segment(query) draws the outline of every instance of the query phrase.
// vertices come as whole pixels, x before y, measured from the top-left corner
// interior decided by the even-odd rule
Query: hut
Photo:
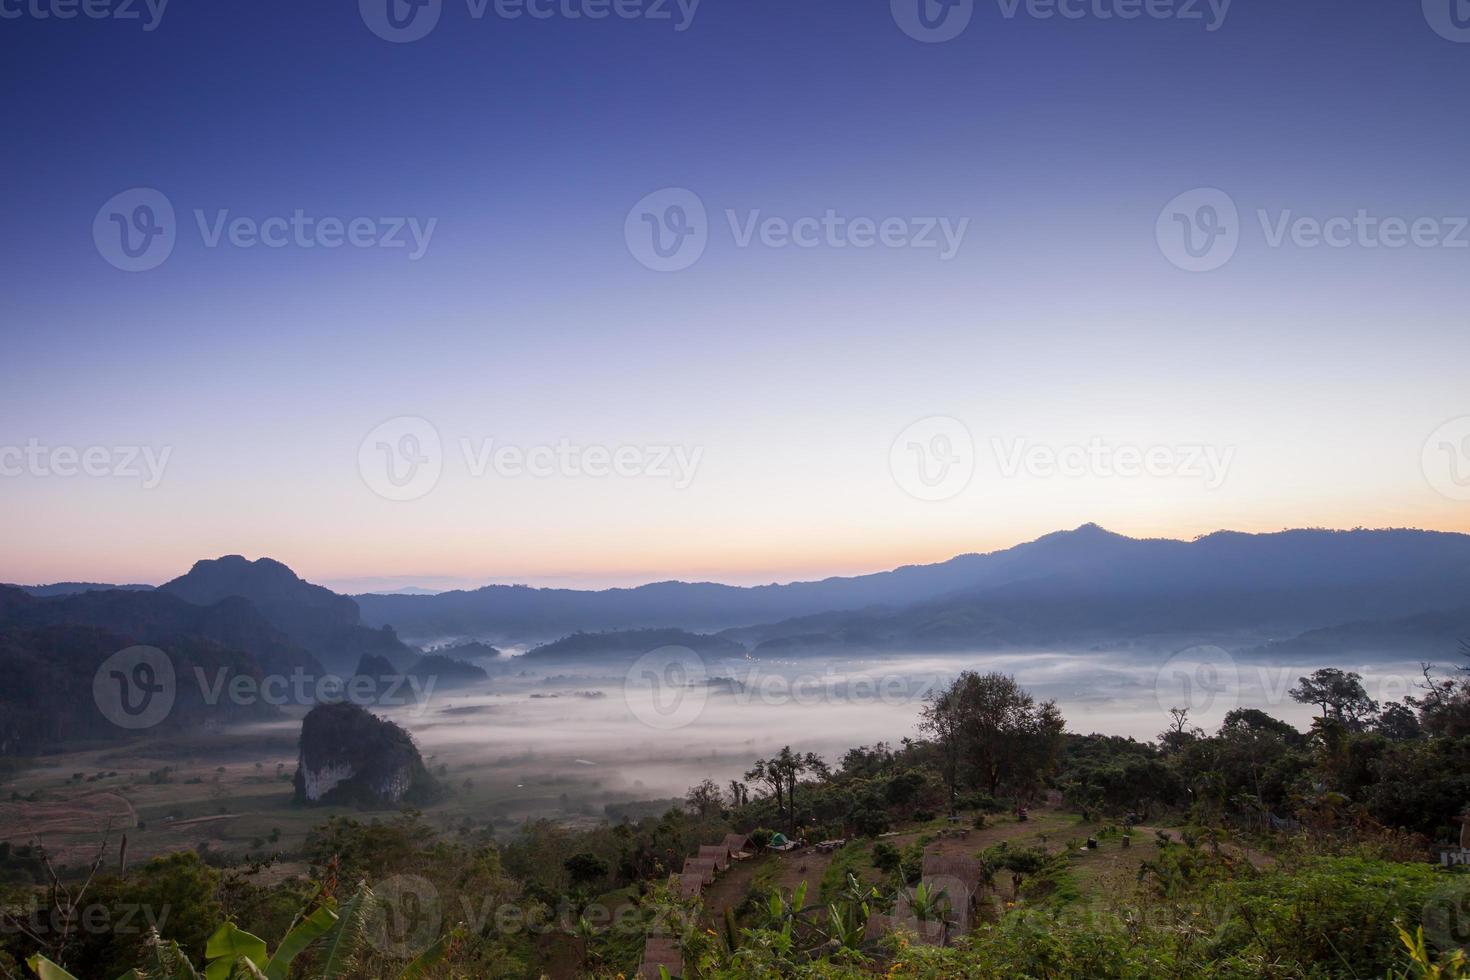
[[[699,846],[697,858],[701,860],[713,860],[716,872],[722,871],[730,864],[730,854],[727,848],[722,844]]]
[[[756,849],[747,835],[734,833],[726,835],[721,845],[728,851],[732,861],[738,861],[743,860],[753,855]]]
[[[681,954],[675,941],[671,937],[649,936],[645,942],[645,948],[638,975],[641,980],[659,980],[661,967],[667,971],[670,977],[682,977],[684,973],[684,966]]]
[[[715,867],[712,859],[686,858],[683,874],[698,874],[705,885],[713,882],[715,877]]]
[[[676,889],[678,896],[686,899],[700,896],[704,883],[703,876],[699,874],[678,874]]]

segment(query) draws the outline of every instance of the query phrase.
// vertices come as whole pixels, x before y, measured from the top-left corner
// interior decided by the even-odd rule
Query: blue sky
[[[1233,2],[1223,16],[1101,18],[1129,0],[1089,0],[1074,20],[978,1],[967,30],[943,44],[909,38],[886,2],[702,0],[692,17],[569,19],[593,0],[559,0],[554,17],[509,19],[446,0],[430,34],[407,44],[376,37],[357,3],[168,3],[151,31],[142,20],[36,17],[56,0],[0,3],[8,91],[4,205],[0,446],[121,450],[170,451],[156,487],[127,475],[67,476],[28,463],[0,477],[0,580],[161,579],[216,553],[269,554],[337,586],[523,581],[598,584],[680,575],[749,582],[870,569],[989,548],[1092,520],[1128,533],[1190,535],[1221,527],[1404,525],[1470,530],[1466,501],[1424,462],[1470,412],[1470,248],[1454,246],[1458,216],[1470,215],[1464,172],[1470,50],[1435,5]],[[474,474],[463,447],[635,447],[646,472],[664,447],[700,455],[696,477]],[[966,227],[952,259],[930,248],[742,245],[731,223],[823,217]],[[404,218],[433,226],[423,248],[208,245],[202,220],[370,219],[376,237]],[[630,208],[663,188],[686,188],[703,204],[708,247],[687,269],[657,273],[640,264],[624,233]],[[159,191],[175,210],[174,249],[155,269],[129,273],[109,263],[92,234],[104,204],[135,187]],[[1219,188],[1238,210],[1238,247],[1209,272],[1179,269],[1155,232],[1164,205],[1197,188]],[[387,500],[364,471],[364,437],[399,418],[427,419],[442,439],[439,479],[414,500]],[[917,496],[891,463],[893,442],[918,419],[957,419],[973,441],[965,486],[940,501]],[[1276,223],[1358,215],[1430,221],[1443,244],[1386,248],[1356,236],[1344,248],[1269,240]],[[1087,443],[1172,451],[1176,472],[1131,477],[1093,464],[1083,473],[1005,472],[1005,446],[1065,452]],[[1180,471],[1199,446],[1232,460],[1218,486]]]

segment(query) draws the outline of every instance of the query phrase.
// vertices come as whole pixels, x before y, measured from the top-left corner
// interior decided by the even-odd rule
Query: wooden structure
[[[723,871],[730,864],[730,852],[722,843],[713,845],[703,845],[699,847],[697,856],[698,860],[713,860],[716,872]]]
[[[683,871],[684,875],[695,874],[699,875],[703,883],[707,885],[714,881],[716,869],[713,859],[703,859],[691,857],[686,859]]]
[[[663,936],[648,936],[646,940],[642,963],[639,968],[638,977],[642,980],[659,980],[661,967],[667,971],[670,977],[682,977],[684,973],[684,963],[677,945],[672,938]]]

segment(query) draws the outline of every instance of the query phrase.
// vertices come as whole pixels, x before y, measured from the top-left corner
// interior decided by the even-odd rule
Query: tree
[[[920,730],[939,746],[941,754],[941,775],[949,792],[950,812],[955,814],[958,791],[959,767],[962,740],[960,727],[961,703],[958,680],[949,688],[931,694],[921,714]]]
[[[1384,707],[1375,722],[1374,729],[1377,733],[1393,741],[1404,741],[1418,738],[1421,734],[1421,726],[1417,715],[1410,705],[1399,703],[1391,703]]]
[[[752,769],[745,774],[746,778],[763,782],[772,788],[776,802],[778,816],[784,814],[787,818],[788,833],[794,834],[796,829],[796,814],[795,801],[796,785],[803,774],[810,773],[824,777],[831,772],[825,762],[814,753],[796,753],[789,745],[783,747],[779,753],[768,760],[757,760]]]
[[[983,675],[968,671],[960,675],[949,688],[932,695],[922,715],[923,729],[940,741],[945,761],[945,780],[951,789],[951,801],[961,774],[968,773],[993,797],[1004,781],[1023,794],[1034,789],[1040,776],[1054,768],[1062,749],[1065,723],[1053,701],[1039,703],[1011,677],[997,672]]]
[[[582,852],[565,859],[564,866],[574,886],[588,885],[604,880],[610,871],[606,861],[589,852]]]
[[[1362,684],[1360,675],[1335,668],[1321,668],[1308,677],[1301,677],[1297,686],[1287,693],[1298,703],[1319,706],[1324,718],[1331,717],[1355,729],[1361,729],[1368,718],[1377,712],[1379,706],[1368,695]]]
[[[778,816],[784,813],[784,775],[775,769],[773,765],[764,759],[758,759],[751,768],[744,775],[744,779],[759,783],[763,783],[772,790],[776,805]]]
[[[744,807],[748,802],[749,798],[748,791],[746,784],[737,780],[731,780],[729,784],[730,799],[732,808],[737,809]]]
[[[686,808],[702,818],[707,818],[713,815],[718,815],[723,805],[723,800],[720,789],[712,780],[707,778],[699,784],[689,789],[685,798]]]

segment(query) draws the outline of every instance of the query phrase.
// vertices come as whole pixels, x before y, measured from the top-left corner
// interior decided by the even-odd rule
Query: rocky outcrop
[[[300,739],[299,763],[295,778],[295,796],[297,803],[351,805],[370,808],[426,804],[438,795],[438,786],[427,771],[409,733],[397,725],[379,718],[355,704],[342,703],[316,706],[304,717]]]

